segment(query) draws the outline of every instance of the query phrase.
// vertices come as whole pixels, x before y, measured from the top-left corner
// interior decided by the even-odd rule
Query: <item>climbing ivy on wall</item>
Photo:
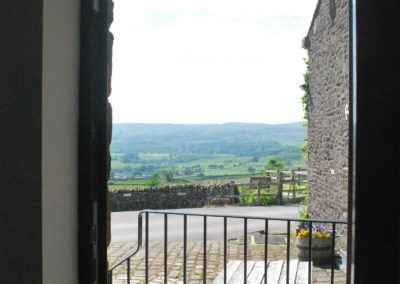
[[[309,64],[307,59],[303,59],[306,65],[306,70],[304,74],[303,73],[304,82],[300,87],[304,92],[301,98],[301,101],[304,113],[303,118],[308,121],[303,125],[308,128],[309,112],[310,97],[309,78]],[[304,144],[300,146],[300,148],[301,152],[308,153],[308,147],[307,138],[304,139],[305,143]]]
[[[304,59],[304,61],[306,65],[306,70],[304,74],[303,73],[304,82],[300,87],[304,92],[303,96],[301,97],[301,101],[303,108],[304,113],[303,118],[307,120],[308,122],[309,116],[309,105],[310,99],[309,80],[309,67],[308,60],[306,59]]]

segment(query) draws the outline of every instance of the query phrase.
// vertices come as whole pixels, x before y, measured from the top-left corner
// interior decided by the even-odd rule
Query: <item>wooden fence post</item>
[[[292,182],[291,180],[293,188],[292,195],[293,201],[296,197],[296,181],[295,174],[295,170],[292,170]]]
[[[257,186],[257,202],[260,207],[261,204],[260,193],[261,187],[261,183],[260,185],[261,181],[259,180],[258,179]]]
[[[240,202],[238,195],[239,195],[238,187],[235,183],[235,181],[231,181],[230,185],[231,187],[231,191],[232,195],[236,195],[235,196],[233,199],[233,203],[236,204]]]
[[[281,205],[282,203],[282,195],[283,185],[283,181],[282,176],[283,178],[283,173],[280,172],[280,170],[277,170],[277,179],[276,177],[277,185],[277,201],[278,205]]]

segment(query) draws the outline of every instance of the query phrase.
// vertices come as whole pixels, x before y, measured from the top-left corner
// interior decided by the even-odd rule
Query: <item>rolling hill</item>
[[[291,146],[299,147],[303,143],[306,136],[306,128],[302,126],[302,122],[295,123],[274,125],[245,123],[207,124],[142,124],[138,123],[116,124],[113,125],[113,137],[111,147],[111,152],[116,153],[173,153],[177,152],[214,153],[219,153],[228,152],[234,154],[246,153],[245,154],[253,153],[272,146],[280,147]]]
[[[295,123],[274,125],[246,123],[207,124],[148,124],[136,123],[114,124],[111,148],[113,172],[130,176],[144,176],[162,172],[167,169],[174,169],[176,176],[188,174],[219,175],[245,173],[249,170],[261,171],[267,162],[269,158],[275,158],[289,167],[294,164],[303,163],[303,155],[299,149],[307,134],[302,122]]]

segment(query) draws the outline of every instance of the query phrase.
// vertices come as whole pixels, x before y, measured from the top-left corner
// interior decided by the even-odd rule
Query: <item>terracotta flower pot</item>
[[[313,264],[326,264],[331,262],[332,258],[332,238],[312,238],[312,253],[311,253]],[[309,257],[309,237],[303,238],[296,238],[297,254],[299,261],[308,261]]]

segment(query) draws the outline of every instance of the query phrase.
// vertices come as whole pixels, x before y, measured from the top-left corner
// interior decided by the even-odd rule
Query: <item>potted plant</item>
[[[330,262],[332,258],[332,229],[329,229],[321,225],[315,226],[313,225],[310,232],[310,228],[308,223],[300,223],[298,227],[295,229],[294,233],[296,237],[297,254],[299,261],[305,261],[309,259],[309,251],[310,233],[311,235],[311,260],[316,264],[325,264]]]

